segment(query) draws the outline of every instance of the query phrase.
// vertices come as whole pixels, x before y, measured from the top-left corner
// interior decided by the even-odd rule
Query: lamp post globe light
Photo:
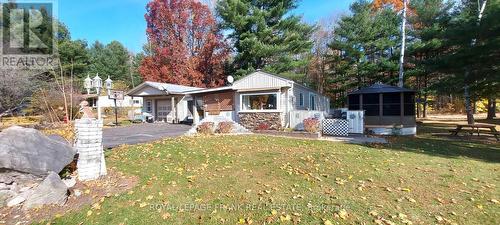
[[[100,94],[100,93],[102,86],[102,79],[99,77],[98,72],[95,77],[93,79],[93,87],[96,89],[98,97]]]
[[[96,105],[97,109],[98,119],[102,118],[100,105],[99,104],[99,97],[101,92],[102,86],[103,88],[102,80],[99,76],[98,72],[94,78],[90,78],[88,74],[86,79],[85,77],[84,83],[84,87],[89,95],[91,93],[91,89],[95,88],[96,92]],[[112,86],[112,82],[113,82],[108,75],[108,79],[105,82],[106,87],[109,96]]]
[[[105,81],[105,88],[106,86],[108,96],[111,95],[112,86],[113,82],[110,78],[110,76],[108,76],[108,77]]]
[[[84,83],[84,87],[86,90],[88,95],[89,95],[91,90],[93,86],[92,84],[92,80],[89,76],[88,74],[86,79],[85,77]]]

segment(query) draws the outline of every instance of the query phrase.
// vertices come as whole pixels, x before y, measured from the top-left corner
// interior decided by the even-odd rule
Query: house
[[[162,83],[146,81],[129,91],[127,95],[135,97],[143,97],[143,114],[147,117],[146,121],[159,121],[173,123],[187,122],[192,115],[193,114],[189,110],[188,104],[192,104],[192,97],[183,94],[188,91],[202,90],[202,88],[192,87],[166,83]]]
[[[224,117],[233,120],[250,129],[257,129],[261,126],[266,126],[270,129],[278,129],[288,127],[295,112],[302,111],[308,111],[323,115],[328,113],[330,103],[328,98],[305,86],[286,78],[261,71],[257,71],[240,79],[229,86],[205,89],[177,85],[145,82],[127,94],[133,96],[140,96],[144,98],[144,111],[151,113],[158,122],[165,113],[175,115],[176,120],[166,120],[176,122],[187,121],[192,119],[194,123],[211,118]],[[168,86],[177,87],[177,92],[173,93],[168,90]],[[172,105],[165,108],[167,103]]]

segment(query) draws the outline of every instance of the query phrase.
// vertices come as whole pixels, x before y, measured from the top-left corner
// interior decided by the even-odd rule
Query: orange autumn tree
[[[396,11],[401,11],[403,8],[403,0],[374,0],[372,4],[375,9],[379,9],[382,8],[387,5],[392,5]]]
[[[225,80],[224,71],[224,64],[229,56],[229,48],[218,28],[214,17],[208,6],[194,0],[153,0],[147,4],[147,12],[145,16],[147,23],[147,34],[150,53],[142,60],[139,71],[145,80],[150,81],[164,82],[199,87],[215,87],[223,85]]]

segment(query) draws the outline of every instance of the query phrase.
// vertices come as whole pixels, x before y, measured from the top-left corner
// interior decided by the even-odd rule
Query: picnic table
[[[463,132],[468,133],[472,135],[476,132],[479,137],[481,132],[482,133],[490,134],[494,135],[498,142],[499,140],[499,133],[496,129],[496,125],[484,124],[457,124],[456,129],[448,130],[450,131],[452,135],[456,136],[461,132]],[[471,128],[469,129],[462,129],[464,128]],[[489,131],[488,131],[484,129],[489,129]]]

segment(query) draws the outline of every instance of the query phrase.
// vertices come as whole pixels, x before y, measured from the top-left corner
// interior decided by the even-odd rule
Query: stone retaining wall
[[[268,125],[270,130],[279,130],[282,128],[282,124],[281,113],[277,112],[239,112],[238,117],[239,115],[239,123],[246,128],[252,130],[258,130],[260,125],[262,124],[266,124]]]
[[[80,180],[93,180],[105,175],[106,175],[106,166],[104,156],[102,141],[102,133],[103,121],[96,119],[80,119],[75,121],[75,147],[79,155],[77,164],[78,172],[78,176]]]

